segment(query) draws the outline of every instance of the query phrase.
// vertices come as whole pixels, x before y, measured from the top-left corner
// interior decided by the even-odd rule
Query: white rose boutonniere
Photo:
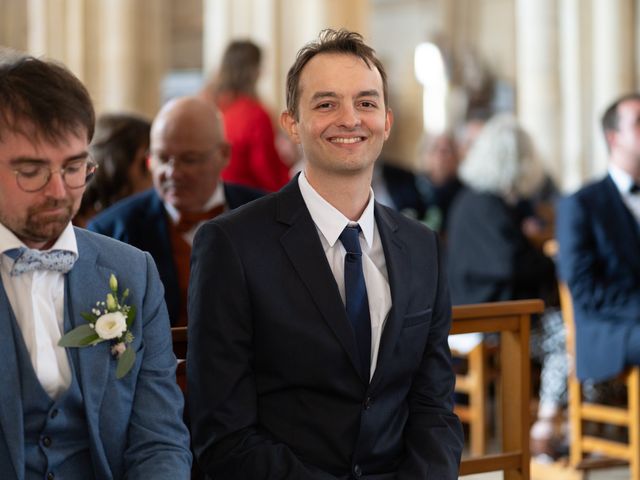
[[[135,361],[135,351],[127,346],[133,341],[134,337],[129,329],[135,318],[136,311],[134,306],[127,305],[124,303],[130,292],[126,288],[121,297],[118,296],[118,284],[116,276],[111,274],[109,281],[110,293],[107,294],[105,301],[98,301],[90,312],[82,312],[81,316],[89,323],[80,326],[66,333],[57,344],[63,347],[82,347],[93,346],[107,340],[113,341],[111,352],[118,360],[115,376],[119,379],[126,375],[132,367]]]

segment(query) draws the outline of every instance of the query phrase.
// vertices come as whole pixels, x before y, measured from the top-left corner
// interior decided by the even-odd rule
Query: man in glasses
[[[58,64],[0,51],[0,350],[3,356],[0,365],[0,470],[2,478],[115,478],[189,479],[191,461],[188,433],[182,421],[182,396],[175,382],[175,358],[172,353],[167,312],[163,300],[161,283],[150,256],[119,242],[72,227],[71,220],[78,209],[85,186],[96,167],[87,154],[94,127],[94,111],[86,88],[68,71]]]
[[[232,209],[261,196],[261,192],[246,187],[221,183],[220,173],[229,160],[229,147],[224,138],[217,110],[210,103],[196,97],[182,97],[169,102],[160,110],[152,125],[150,147],[150,164],[154,185],[153,189],[125,200],[104,211],[89,223],[88,228],[128,243],[151,253],[158,267],[165,290],[165,297],[172,325],[181,326],[187,324],[187,293],[190,264],[191,246],[195,232],[201,224],[227,210]]]

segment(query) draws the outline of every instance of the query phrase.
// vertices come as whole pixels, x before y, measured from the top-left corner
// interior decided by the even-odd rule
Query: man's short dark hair
[[[298,116],[298,104],[300,95],[299,78],[304,67],[312,58],[319,54],[344,54],[357,56],[362,59],[369,68],[375,67],[381,75],[383,86],[383,92],[385,107],[388,108],[388,96],[387,77],[384,67],[372,48],[365,44],[361,34],[343,29],[338,30],[326,29],[320,32],[318,39],[307,44],[298,52],[294,63],[288,72],[286,86],[286,103],[287,109],[296,120]]]
[[[8,132],[25,135],[37,141],[45,140],[55,143],[61,141],[70,133],[80,136],[86,133],[88,143],[94,134],[95,117],[94,109],[88,92],[81,82],[65,67],[52,61],[43,60],[9,51],[0,50],[0,139]]]
[[[618,107],[623,103],[627,101],[634,100],[640,101],[640,93],[629,93],[617,98],[606,110],[601,119],[601,123],[608,149],[609,147],[607,136],[607,132],[612,131],[617,131],[619,126],[619,122]]]

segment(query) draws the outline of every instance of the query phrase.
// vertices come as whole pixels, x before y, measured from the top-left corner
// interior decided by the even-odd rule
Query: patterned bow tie
[[[65,274],[72,268],[76,260],[77,256],[74,252],[62,250],[41,251],[22,247],[8,250],[4,253],[15,260],[14,264],[10,272],[11,276],[17,276],[29,271],[40,270],[47,270],[56,271]]]

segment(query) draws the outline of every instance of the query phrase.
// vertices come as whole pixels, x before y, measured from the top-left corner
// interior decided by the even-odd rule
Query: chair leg
[[[629,428],[628,428],[630,448],[630,456],[629,460],[630,466],[631,480],[640,480],[640,367],[636,366],[630,370],[627,380],[627,392],[628,408],[630,417]]]
[[[570,465],[575,468],[581,462],[583,457],[582,440],[582,422],[581,417],[582,391],[581,386],[573,372],[569,374],[568,381],[569,412],[570,444]]]
[[[487,391],[486,386],[487,381],[486,348],[483,341],[476,347],[470,351],[468,356],[469,372],[473,372],[474,377],[473,386],[470,390],[469,395],[470,421],[470,448],[472,455],[477,456],[486,454],[486,395]]]

